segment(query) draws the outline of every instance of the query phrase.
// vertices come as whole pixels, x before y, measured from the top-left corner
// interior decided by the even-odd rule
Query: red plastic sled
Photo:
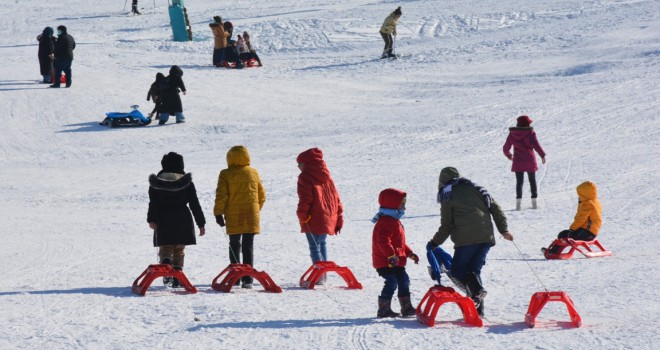
[[[197,290],[190,282],[182,271],[173,269],[171,265],[167,264],[152,264],[135,280],[132,286],[132,291],[137,294],[144,296],[154,279],[162,277],[175,277],[188,292],[193,294],[197,292]]]
[[[547,303],[553,301],[563,302],[567,307],[572,323],[575,327],[581,327],[581,318],[574,306],[573,302],[569,296],[565,292],[559,291],[554,291],[552,292],[537,292],[532,296],[528,310],[525,316],[525,323],[532,329],[535,325],[535,319],[545,305]]]
[[[277,285],[265,271],[258,271],[248,264],[230,264],[217,276],[216,276],[212,282],[212,289],[223,292],[230,292],[231,288],[235,285],[235,283],[245,276],[250,276],[257,280],[264,288],[267,292],[281,293],[282,289]],[[226,275],[220,283],[217,282],[225,273]]]
[[[314,264],[301,276],[299,284],[302,288],[313,289],[318,281],[328,272],[335,272],[345,280],[349,289],[363,289],[362,285],[357,280],[354,275],[348,267],[340,266],[336,265],[333,261],[319,261]]]
[[[256,59],[252,58],[246,61],[241,61],[243,64],[245,68],[258,67],[258,63]],[[225,61],[221,61],[219,65],[216,66],[220,67],[229,68],[231,69],[236,68],[236,63],[234,62]]]
[[[462,312],[465,322],[477,327],[483,327],[483,322],[477,312],[475,305],[472,299],[462,296],[451,287],[435,286],[430,288],[421,301],[416,310],[416,314],[417,320],[421,323],[431,327],[435,326],[435,318],[441,305],[448,302],[452,302],[458,304]]]
[[[613,255],[611,251],[605,249],[597,239],[590,241],[577,241],[570,238],[563,239],[559,238],[554,240],[549,247],[544,252],[545,259],[570,259],[575,251],[579,252],[587,258],[591,258],[608,256]],[[551,253],[552,247],[559,247],[558,253]],[[562,253],[566,247],[570,248],[568,252]]]

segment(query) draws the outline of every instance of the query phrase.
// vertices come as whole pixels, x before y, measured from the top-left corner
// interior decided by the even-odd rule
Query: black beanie
[[[402,14],[401,7],[399,6],[393,13],[396,15],[401,16]]]
[[[184,169],[184,161],[182,156],[174,152],[171,152],[163,156],[161,163],[163,171],[166,172],[185,174]]]

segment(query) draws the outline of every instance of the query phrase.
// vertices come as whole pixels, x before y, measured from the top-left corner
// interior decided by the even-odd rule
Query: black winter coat
[[[204,227],[206,222],[197,196],[191,173],[185,175],[161,171],[158,175],[150,174],[149,181],[150,185],[149,192],[149,206],[147,218],[147,222],[157,224],[157,228],[154,232],[153,242],[155,246],[179,244],[180,245],[196,245],[195,229],[193,225],[193,216],[198,227]]]
[[[39,39],[38,57],[40,64],[40,71],[41,75],[50,75],[53,68],[52,59],[48,56],[54,53],[55,43],[55,38],[51,36],[50,37],[42,35]]]
[[[55,51],[54,53],[56,58],[64,58],[68,59],[73,60],[73,51],[76,45],[73,37],[68,34],[64,33],[59,36],[55,44]]]
[[[179,91],[186,91],[181,75],[175,74],[171,74],[166,78],[167,82],[167,88],[161,91],[161,95],[163,112],[170,114],[178,113],[179,112],[183,112],[182,103],[179,93]]]

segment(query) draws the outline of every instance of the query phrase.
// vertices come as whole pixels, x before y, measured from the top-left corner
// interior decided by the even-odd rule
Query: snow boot
[[[172,278],[172,282],[171,287],[174,288],[182,288],[183,286],[177,278],[173,277]],[[179,266],[174,266],[173,268],[176,270],[181,271],[183,267]]]
[[[393,58],[395,59],[397,58],[396,54],[393,53],[393,49],[388,49],[388,54],[387,54],[389,58]]]
[[[520,211],[521,209],[521,203],[522,199],[521,198],[517,198],[516,201],[516,211]]]
[[[537,204],[537,200],[536,198],[532,198],[531,200],[532,206],[533,209],[537,209],[538,208]]]
[[[477,309],[481,306],[488,292],[483,288],[481,278],[473,272],[468,275],[466,282],[466,290],[468,295],[474,302]]]
[[[380,58],[383,59],[388,58],[388,50],[384,50]]]
[[[415,316],[416,314],[416,310],[411,303],[410,298],[410,296],[400,296],[398,297],[401,308],[401,316],[404,317],[408,317]]]
[[[394,312],[391,308],[391,302],[392,298],[391,297],[387,298],[379,297],[378,299],[378,303],[379,309],[378,307],[377,318],[399,317],[401,315],[398,313]]]
[[[165,277],[163,277],[163,284],[166,286],[171,286],[172,284],[173,277],[167,276]],[[172,263],[171,259],[169,258],[163,258],[162,260],[161,258],[160,264],[162,264],[171,265]]]
[[[477,312],[480,317],[483,317],[484,315],[484,301],[482,300],[480,304],[477,308]]]

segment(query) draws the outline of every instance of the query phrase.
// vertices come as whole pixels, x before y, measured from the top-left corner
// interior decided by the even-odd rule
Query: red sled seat
[[[331,261],[318,261],[311,266],[301,277],[299,283],[302,288],[313,289],[318,281],[328,272],[335,272],[345,280],[348,286],[348,289],[363,289],[362,285],[357,280],[354,275],[348,267],[340,266]]]
[[[475,305],[472,299],[461,295],[451,287],[435,286],[430,288],[421,301],[416,310],[416,314],[417,320],[421,323],[431,327],[435,326],[435,319],[441,305],[449,302],[457,304],[461,310],[465,322],[477,327],[483,327],[483,322],[477,312]]]
[[[212,289],[228,293],[238,280],[245,276],[249,276],[257,280],[264,288],[267,292],[281,293],[282,289],[277,285],[265,271],[258,271],[248,264],[230,264],[217,276],[212,280]],[[227,275],[220,282],[216,282],[225,274]]]
[[[162,277],[173,277],[177,279],[185,289],[187,291],[192,294],[197,293],[197,289],[193,286],[181,270],[175,270],[170,264],[152,264],[135,280],[132,286],[132,291],[137,294],[144,296],[154,279]]]
[[[576,250],[588,258],[603,257],[612,255],[611,251],[605,249],[597,239],[590,241],[580,241],[569,238],[559,238],[554,240],[548,248],[544,252],[544,257],[547,259],[570,259]],[[562,252],[567,248],[569,248],[568,252],[564,253]]]

